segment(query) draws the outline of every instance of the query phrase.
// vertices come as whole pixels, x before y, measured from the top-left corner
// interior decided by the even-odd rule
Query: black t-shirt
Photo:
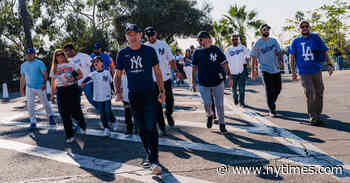
[[[203,48],[196,49],[193,55],[193,60],[192,64],[198,67],[198,76],[199,84],[203,86],[210,87],[216,86],[220,84],[225,78],[225,71],[222,65],[226,63],[227,62],[226,57],[222,50],[216,46],[212,46],[208,48],[207,49]]]
[[[136,50],[133,50],[129,47],[123,49],[118,53],[116,65],[116,69],[121,70],[125,70],[127,78],[128,84],[128,88],[130,92],[146,92],[153,91],[155,86],[153,79],[152,72],[153,66],[160,64],[158,58],[156,51],[150,46],[142,45],[140,49]]]

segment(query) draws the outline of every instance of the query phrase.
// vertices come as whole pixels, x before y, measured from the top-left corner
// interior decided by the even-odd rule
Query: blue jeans
[[[153,91],[151,92],[129,92],[129,96],[130,104],[135,121],[136,126],[139,130],[139,134],[144,146],[144,148],[148,156],[148,160],[152,163],[158,163],[158,154],[159,136],[156,123],[156,106],[157,98],[155,94],[157,92]]]
[[[170,76],[171,80],[171,86],[174,87],[175,85],[175,74],[172,68],[170,66],[171,78]]]
[[[97,110],[99,110],[96,103],[93,99],[93,84],[92,82],[88,84],[81,90],[83,90],[87,99],[90,104],[94,106]],[[115,115],[111,115],[109,121],[113,123],[116,121],[115,117],[113,116]],[[112,113],[112,109],[110,104],[109,113],[113,114]]]
[[[245,103],[245,94],[246,78],[246,74],[244,73],[240,73],[242,74],[235,75],[231,75],[232,81],[233,81],[232,90],[234,102],[237,105],[239,102],[242,105],[246,104]],[[239,94],[237,94],[237,87],[239,90]]]
[[[111,118],[112,114],[113,115],[110,110],[111,106],[111,101],[109,100],[107,101],[99,102],[95,102],[95,103],[100,114],[100,118],[103,124],[104,128],[106,128],[110,129],[110,127],[108,123]]]

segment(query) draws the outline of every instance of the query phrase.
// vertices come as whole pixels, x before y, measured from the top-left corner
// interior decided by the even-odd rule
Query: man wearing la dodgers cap
[[[27,108],[30,116],[30,120],[31,124],[29,128],[30,131],[35,129],[37,120],[35,116],[34,100],[37,95],[40,99],[40,102],[44,105],[47,115],[48,115],[50,124],[55,124],[54,116],[52,111],[51,106],[47,99],[46,92],[46,84],[48,77],[47,70],[45,65],[42,61],[35,58],[35,50],[32,48],[27,48],[25,52],[26,61],[21,65],[20,71],[21,75],[20,84],[20,94],[22,97],[26,95],[27,99]],[[24,94],[24,89],[26,86],[26,91]]]

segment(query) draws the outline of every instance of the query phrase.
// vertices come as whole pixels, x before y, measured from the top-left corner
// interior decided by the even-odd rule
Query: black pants
[[[127,131],[132,131],[133,129],[134,123],[133,125],[132,118],[132,112],[130,107],[130,103],[125,101],[123,101],[124,109],[124,114],[125,120]]]
[[[156,106],[155,108],[157,98],[154,91],[150,92],[129,92],[129,98],[132,111],[135,121],[135,123],[138,129],[140,137],[142,141],[149,160],[152,163],[158,163],[158,154],[159,136],[156,123]]]
[[[270,112],[275,112],[276,108],[276,106],[275,104],[280,93],[282,88],[281,75],[280,73],[272,74],[267,72],[263,72],[263,79],[265,87],[265,91],[267,100],[267,104],[269,108]]]
[[[72,123],[72,117],[77,121],[79,126],[83,129],[85,130],[86,129],[86,125],[84,117],[82,111],[80,103],[81,91],[77,84],[65,87],[58,87],[57,90],[57,102],[60,115],[63,121],[65,133],[67,138],[70,138],[74,136],[74,132],[72,128],[73,124]]]
[[[164,85],[166,98],[165,102],[166,104],[166,116],[171,116],[173,112],[174,102],[174,98],[172,90],[171,80],[170,79],[166,81],[164,81]],[[163,113],[163,108],[161,103],[157,102],[156,106],[157,116],[157,122],[159,126],[159,128],[163,131],[165,130],[166,124],[165,126],[165,121]],[[158,97],[159,93],[159,89],[157,83],[156,85],[156,94]]]

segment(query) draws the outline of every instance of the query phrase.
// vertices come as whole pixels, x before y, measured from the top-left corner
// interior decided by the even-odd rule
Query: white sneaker
[[[86,134],[86,130],[85,130],[81,128],[79,128],[79,133],[83,135]]]
[[[112,127],[113,131],[117,131],[118,129],[118,123],[116,122],[114,123],[113,123]]]
[[[153,176],[154,175],[161,175],[162,169],[158,164],[152,164],[151,168]]]
[[[104,136],[110,136],[111,134],[110,130],[107,128],[105,128],[104,131]]]
[[[69,138],[66,140],[66,143],[71,143],[76,139],[73,137]]]

